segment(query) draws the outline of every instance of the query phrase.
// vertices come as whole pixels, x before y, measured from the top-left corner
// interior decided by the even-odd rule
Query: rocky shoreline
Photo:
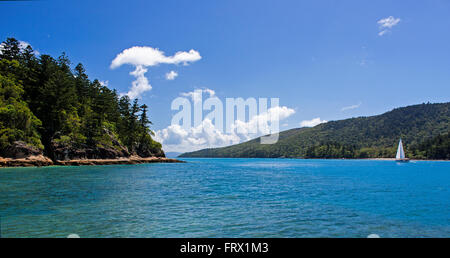
[[[20,141],[16,141],[6,149],[0,152],[0,167],[35,167],[59,165],[60,166],[76,166],[99,165],[131,164],[154,163],[184,163],[184,161],[168,158],[166,158],[164,152],[161,150],[153,152],[144,152],[134,151],[131,153],[117,142],[113,147],[106,147],[98,146],[94,148],[90,148],[86,146],[77,148],[56,143],[51,146],[49,155],[44,155],[43,150],[29,145]]]
[[[48,166],[53,165],[53,161],[49,158],[42,155],[34,155],[24,158],[4,158],[0,157],[0,167],[24,167],[43,166]]]
[[[64,166],[79,166],[102,165],[131,164],[156,163],[185,163],[184,161],[162,157],[147,157],[131,156],[127,158],[122,157],[113,159],[85,159],[63,160],[59,160],[53,161],[49,158],[42,155],[38,155],[36,156],[32,156],[25,158],[4,158],[0,157],[0,167],[36,167],[57,165]]]

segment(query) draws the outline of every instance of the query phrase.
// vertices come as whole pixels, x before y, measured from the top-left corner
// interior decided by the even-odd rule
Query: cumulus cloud
[[[155,139],[162,143],[165,151],[173,151],[184,152],[197,150],[205,148],[221,147],[242,142],[264,135],[276,132],[271,132],[268,126],[262,126],[271,123],[276,123],[289,117],[295,113],[295,110],[284,106],[276,106],[270,108],[266,111],[249,118],[247,121],[234,120],[232,124],[230,132],[225,133],[223,128],[218,128],[213,124],[211,120],[207,118],[203,119],[199,125],[187,128],[184,128],[177,124],[173,124],[161,130],[155,131]],[[202,94],[206,94],[210,97],[215,97],[215,91],[207,88],[204,88],[185,93],[181,93],[181,95],[192,99],[194,103],[202,98]]]
[[[27,42],[25,41],[19,41],[19,48],[22,50],[26,49],[28,46],[32,46]],[[33,48],[33,53],[36,55],[40,55],[39,51],[38,51],[34,49]],[[0,53],[2,53],[2,50],[4,46],[4,43],[1,43],[0,46]]]
[[[377,22],[379,24],[379,28],[380,32],[378,34],[379,36],[383,36],[385,34],[390,31],[390,29],[398,24],[401,20],[400,18],[395,18],[392,16],[388,16],[390,17],[384,18],[382,19]]]
[[[172,56],[165,56],[164,52],[156,48],[145,46],[135,46],[130,48],[123,51],[115,57],[111,64],[111,68],[113,69],[125,64],[128,64],[136,66],[154,66],[160,64],[178,64],[182,63],[186,65],[190,62],[194,62],[201,59],[200,53],[192,49],[188,52],[180,51],[176,53]]]
[[[136,80],[132,82],[132,86],[130,90],[126,95],[127,95],[132,99],[137,98],[143,93],[152,89],[152,87],[149,82],[147,78],[146,79],[145,74],[148,70],[143,66],[139,64],[134,71],[130,72],[130,75],[135,76]]]
[[[207,93],[209,96],[210,97],[214,97],[215,95],[215,91],[211,89],[205,88],[201,89],[196,89],[193,91],[179,94],[185,97],[190,97],[194,103],[195,103],[201,100],[202,99],[202,95],[203,93]]]
[[[236,120],[232,128],[236,130],[236,133],[240,135],[244,140],[248,140],[254,137],[253,132],[258,132],[256,133],[260,135],[264,134],[275,133],[269,130],[268,126],[261,126],[263,125],[267,125],[272,122],[279,123],[279,121],[283,120],[294,114],[296,110],[283,106],[278,106],[267,109],[267,111],[257,115],[251,118],[248,122]]]
[[[359,103],[354,105],[348,106],[342,108],[341,111],[345,111],[355,109],[360,107],[362,103],[361,102]]]
[[[172,71],[169,72],[165,74],[165,76],[166,80],[174,80],[178,75],[178,73],[172,70]]]
[[[318,118],[315,118],[311,120],[305,120],[300,122],[300,126],[303,127],[313,127],[323,123],[327,123],[329,121],[323,120],[321,120],[319,116]]]
[[[197,61],[201,59],[200,53],[192,49],[188,52],[180,51],[171,56],[166,56],[163,51],[159,50],[159,49],[146,46],[135,46],[124,50],[115,57],[111,63],[110,68],[114,69],[126,64],[135,66],[135,70],[129,74],[137,78],[133,82],[130,91],[126,94],[131,98],[136,98],[141,96],[141,94],[152,89],[152,87],[144,73],[148,72],[146,67],[153,66],[160,64],[182,64],[187,65],[190,63]],[[170,76],[176,77],[175,73]]]
[[[19,48],[22,50],[26,49],[29,46],[33,47],[27,42],[25,41],[19,41]],[[33,49],[34,54],[39,55],[40,53],[38,51],[34,50]],[[3,42],[2,45],[4,44]]]
[[[109,81],[107,80],[105,81],[99,81],[100,85],[105,86],[103,87],[108,87],[109,83]]]
[[[227,134],[216,128],[210,119],[204,119],[201,124],[196,127],[192,127],[186,130],[179,125],[171,125],[164,129],[155,132],[155,139],[163,144],[164,149],[167,151],[181,151],[183,152],[196,150],[209,147],[219,147],[227,145],[239,143],[242,139],[236,134]]]

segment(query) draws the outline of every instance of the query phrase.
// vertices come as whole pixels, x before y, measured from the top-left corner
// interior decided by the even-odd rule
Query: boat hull
[[[394,161],[399,162],[403,162],[401,163],[405,162],[409,162],[411,160],[407,159],[397,159]]]

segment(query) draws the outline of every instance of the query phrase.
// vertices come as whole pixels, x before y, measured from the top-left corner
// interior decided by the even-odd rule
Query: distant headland
[[[238,158],[272,158],[337,159],[394,159],[397,149],[398,139],[402,138],[405,149],[406,157],[411,159],[430,160],[450,160],[450,102],[433,104],[427,103],[398,108],[380,115],[365,117],[360,117],[324,123],[311,128],[300,128],[284,131],[279,134],[279,141],[275,144],[265,145],[260,143],[260,138],[227,147],[207,149],[182,154],[178,157],[215,157]]]

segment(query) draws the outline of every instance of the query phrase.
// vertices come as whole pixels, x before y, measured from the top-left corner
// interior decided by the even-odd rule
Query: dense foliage
[[[261,145],[259,138],[244,143],[222,148],[206,149],[181,155],[181,157],[266,157],[275,158],[284,157],[307,158],[391,158],[395,157],[398,141],[402,137],[407,157],[412,158],[441,159],[449,159],[448,138],[448,133],[450,126],[450,102],[440,104],[423,104],[399,108],[377,116],[355,118],[337,121],[333,121],[310,128],[293,129],[280,133],[280,139],[276,144],[268,145]]]
[[[450,132],[445,134],[439,135],[420,144],[416,146],[414,146],[411,150],[414,156],[418,158],[425,159],[435,159],[450,160]]]
[[[120,145],[126,147],[130,154],[149,156],[153,153],[162,153],[161,144],[151,139],[152,132],[149,128],[148,109],[147,105],[140,105],[137,99],[131,100],[126,96],[119,97],[116,90],[112,90],[102,84],[97,80],[90,81],[82,64],[78,64],[72,70],[70,61],[64,53],[56,59],[48,55],[35,56],[33,49],[29,45],[24,49],[16,39],[9,38],[1,45],[0,62],[0,156],[14,141],[23,141],[30,145],[49,151],[52,144],[57,143],[69,145],[75,148],[97,147],[101,146],[106,148]]]

